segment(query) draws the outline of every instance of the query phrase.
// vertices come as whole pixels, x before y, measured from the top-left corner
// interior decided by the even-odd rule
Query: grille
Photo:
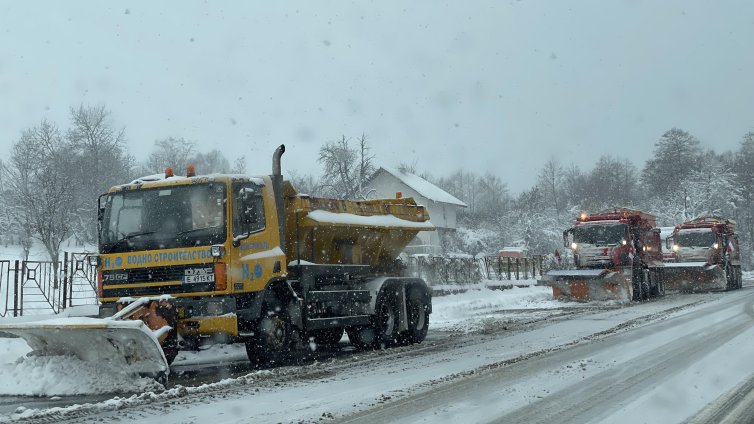
[[[166,286],[122,288],[118,286],[125,284],[151,283],[166,282],[182,282],[186,269],[192,268],[213,266],[210,264],[193,264],[188,265],[148,268],[141,268],[122,270],[104,271],[103,275],[120,275],[117,281],[107,281],[103,286],[103,297],[117,297],[140,296],[180,293],[205,292],[214,290],[214,283],[205,283],[179,284]],[[121,277],[127,273],[127,278]]]
[[[126,274],[127,272],[128,277],[122,280],[116,281],[108,281],[108,285],[127,284],[151,282],[181,281],[185,274],[185,270],[190,268],[205,267],[212,265],[200,264],[187,265],[149,268],[141,268],[125,270],[109,271],[105,271],[102,275],[117,274]]]

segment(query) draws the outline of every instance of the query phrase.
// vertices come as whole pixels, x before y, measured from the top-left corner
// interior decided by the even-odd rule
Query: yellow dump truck
[[[98,263],[100,319],[86,322],[10,325],[1,327],[26,339],[35,350],[77,354],[81,344],[95,340],[126,357],[125,362],[147,364],[142,370],[154,374],[166,371],[180,349],[194,347],[208,337],[221,342],[245,342],[249,359],[255,363],[275,363],[297,349],[338,342],[346,332],[351,343],[360,349],[421,342],[427,334],[432,294],[423,279],[404,277],[397,256],[419,231],[434,230],[426,209],[409,198],[352,201],[312,197],[298,193],[290,183],[283,180],[280,170],[283,145],[274,152],[272,176],[252,177],[242,175],[174,176],[172,172],[114,187],[99,198],[99,255],[92,259]],[[133,349],[133,345],[149,345],[149,337],[162,349]]]

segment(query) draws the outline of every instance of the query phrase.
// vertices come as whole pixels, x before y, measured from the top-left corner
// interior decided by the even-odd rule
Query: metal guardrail
[[[505,280],[510,281],[535,279],[543,274],[543,256],[535,256],[528,258],[505,258],[494,256],[475,258],[436,256],[414,256],[408,258],[407,269],[408,275],[423,278],[431,285],[446,284],[471,284],[480,283],[483,279],[490,280]]]
[[[97,293],[96,289],[97,279],[96,268],[88,264],[88,253],[71,253],[65,252],[63,261],[46,261],[0,260],[0,317],[50,313],[56,314],[69,307],[91,304],[97,304]]]
[[[535,279],[543,274],[543,256],[536,255],[531,257],[517,258],[494,256],[488,256],[483,258],[484,268],[484,273],[488,280],[522,280]]]

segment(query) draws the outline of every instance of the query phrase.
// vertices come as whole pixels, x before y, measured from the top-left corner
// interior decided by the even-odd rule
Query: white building
[[[418,204],[426,206],[431,220],[437,231],[422,231],[405,250],[408,253],[429,253],[438,254],[442,252],[441,241],[446,233],[455,231],[457,225],[456,218],[458,209],[467,207],[466,204],[435,185],[416,175],[385,167],[381,167],[370,178],[363,192],[368,194],[368,198],[394,198],[399,191],[404,198],[413,197]]]

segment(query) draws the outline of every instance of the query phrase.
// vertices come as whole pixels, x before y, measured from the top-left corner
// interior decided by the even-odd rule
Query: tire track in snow
[[[565,364],[580,360],[593,354],[596,346],[602,344],[606,347],[613,346],[616,338],[624,337],[633,342],[644,333],[654,333],[660,328],[671,328],[681,319],[685,320],[692,316],[700,318],[709,313],[709,308],[691,311],[681,317],[665,319],[672,314],[708,302],[703,297],[696,302],[668,309],[652,315],[644,315],[624,322],[611,328],[555,348],[529,354],[490,365],[435,382],[429,389],[395,401],[382,404],[372,409],[360,412],[336,421],[348,423],[400,421],[410,422],[424,411],[432,411],[464,400],[469,393],[483,392],[485,387],[499,386],[501,381],[508,383],[520,382],[545,369],[552,368],[552,364]],[[558,399],[569,395],[570,388],[558,394],[546,397],[506,416],[498,421],[502,423],[533,422],[568,422],[568,415],[562,415],[563,405],[578,403],[578,399],[569,396],[569,401],[561,403]],[[615,378],[615,370],[609,370],[600,374],[598,388],[589,384],[593,391],[590,395],[596,399],[592,406],[596,406],[605,399],[605,387],[610,386]],[[715,302],[714,308],[742,302],[740,298],[727,298]],[[725,332],[730,339],[738,329],[753,325],[753,321],[740,324],[736,329]],[[707,345],[707,341],[699,341],[698,349],[715,349],[717,345]],[[668,345],[656,349],[651,355],[665,354]],[[553,412],[542,415],[541,408],[549,409]],[[636,375],[623,375],[624,381]],[[626,334],[626,329],[638,335]],[[576,413],[582,406],[571,409]],[[651,329],[642,325],[652,323]],[[680,352],[686,348],[675,347]],[[588,384],[587,380],[582,380],[584,385]],[[723,328],[729,324],[719,324]],[[575,422],[584,422],[583,418]],[[726,338],[720,337],[719,342]]]

